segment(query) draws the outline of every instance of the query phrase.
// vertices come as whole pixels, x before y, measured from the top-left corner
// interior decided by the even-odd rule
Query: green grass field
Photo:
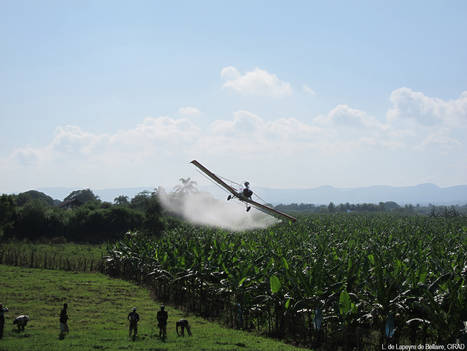
[[[156,313],[161,305],[150,298],[149,291],[123,280],[113,279],[101,274],[89,273],[80,273],[15,267],[0,265],[0,302],[9,308],[9,312],[5,313],[6,318],[4,336],[0,341],[0,351],[67,350],[150,350],[154,351],[177,350],[298,350],[298,348],[248,333],[225,328],[197,317],[185,315],[167,305],[169,316],[168,339],[164,344],[156,335]],[[136,307],[140,317],[138,339],[134,342],[128,338],[128,323],[126,319],[131,307]],[[59,340],[59,312],[64,302],[68,302],[68,307],[70,334],[63,340]],[[193,337],[177,337],[175,330],[175,322],[182,317],[187,318],[192,325]],[[12,322],[16,315],[28,314],[31,319],[24,333],[17,333]]]

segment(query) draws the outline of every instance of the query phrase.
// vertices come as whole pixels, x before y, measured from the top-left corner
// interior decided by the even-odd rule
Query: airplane
[[[226,183],[218,176],[213,173],[196,160],[192,160],[190,163],[194,165],[215,182],[221,186],[225,189],[230,193],[227,199],[228,200],[235,198],[247,204],[246,212],[248,212],[252,206],[261,211],[269,215],[295,222],[296,218],[270,207],[257,202],[251,199],[253,192],[249,188],[249,183],[247,182],[244,183],[245,187],[243,190],[239,191],[234,188]]]

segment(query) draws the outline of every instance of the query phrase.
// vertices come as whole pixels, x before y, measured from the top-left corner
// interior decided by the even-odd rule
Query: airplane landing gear
[[[232,199],[232,196],[230,195],[228,195],[227,200],[228,201]]]
[[[247,206],[246,208],[246,212],[249,212],[251,208],[251,206]]]

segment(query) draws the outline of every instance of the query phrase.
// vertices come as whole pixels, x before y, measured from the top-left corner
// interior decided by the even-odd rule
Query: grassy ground
[[[183,313],[168,306],[166,308],[169,314],[168,331],[168,339],[164,344],[156,335],[156,314],[159,309],[159,304],[151,299],[148,291],[125,281],[109,278],[101,274],[89,273],[79,273],[8,266],[0,265],[0,302],[9,308],[9,312],[5,313],[6,319],[4,337],[0,342],[0,351],[67,350],[149,350],[153,351],[176,350],[285,350],[298,350],[298,348],[248,333],[224,328],[196,317],[183,315]],[[138,339],[134,342],[128,338],[128,323],[126,319],[131,307],[136,307],[140,317]],[[63,340],[58,340],[59,328],[59,312],[64,302],[68,303],[70,334]],[[187,318],[192,325],[193,337],[177,337],[175,331],[175,322],[182,317]],[[24,333],[16,333],[12,322],[19,314],[28,314],[31,319]]]

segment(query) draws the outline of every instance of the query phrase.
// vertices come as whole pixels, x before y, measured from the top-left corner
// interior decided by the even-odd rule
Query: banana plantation
[[[150,287],[157,298],[205,317],[220,320],[231,327],[254,331],[302,345],[325,350],[343,346],[347,349],[381,349],[382,344],[452,343],[463,337],[463,322],[467,320],[467,217],[437,218],[417,216],[336,214],[301,217],[295,224],[285,223],[266,229],[238,233],[217,229],[180,224],[168,231],[158,240],[134,234],[128,235],[109,249],[105,270],[111,275],[133,280]]]

